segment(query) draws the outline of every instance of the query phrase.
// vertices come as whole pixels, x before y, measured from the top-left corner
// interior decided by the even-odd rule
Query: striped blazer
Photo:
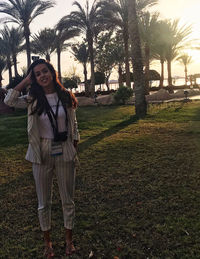
[[[20,92],[14,89],[10,89],[7,94],[4,100],[5,104],[12,107],[19,108],[28,108],[28,117],[27,128],[29,144],[25,159],[33,163],[38,163],[38,164],[42,163],[41,147],[41,143],[38,124],[38,117],[37,113],[31,115],[32,110],[36,105],[36,99],[32,105],[31,100],[31,96],[28,95],[20,96]],[[76,117],[75,110],[67,107],[68,123],[68,140],[62,143],[63,147],[63,159],[66,161],[73,161],[76,157],[76,150],[73,144],[74,140],[79,140],[80,138],[78,130]]]

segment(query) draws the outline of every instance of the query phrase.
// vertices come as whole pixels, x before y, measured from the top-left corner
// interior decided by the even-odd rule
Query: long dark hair
[[[32,81],[29,93],[32,98],[33,98],[32,103],[37,99],[37,103],[35,108],[32,112],[32,114],[36,113],[40,116],[43,112],[47,112],[49,108],[45,95],[45,93],[42,87],[38,84],[33,70],[35,66],[39,65],[40,64],[45,64],[52,74],[54,86],[59,98],[64,106],[65,105],[66,105],[75,109],[77,106],[77,100],[72,92],[68,91],[60,82],[58,78],[57,74],[52,64],[51,64],[47,61],[43,59],[38,59],[33,62],[30,66],[27,72],[27,76],[32,70],[31,78],[31,82]]]

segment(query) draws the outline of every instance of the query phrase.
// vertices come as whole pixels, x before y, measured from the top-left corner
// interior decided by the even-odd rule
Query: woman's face
[[[53,77],[51,72],[47,66],[46,64],[40,64],[36,65],[33,69],[33,70],[37,83],[45,90],[46,88],[53,87]]]

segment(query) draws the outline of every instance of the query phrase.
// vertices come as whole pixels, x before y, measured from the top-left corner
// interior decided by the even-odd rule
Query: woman
[[[66,255],[70,255],[76,251],[72,241],[72,232],[75,208],[73,199],[74,195],[75,167],[76,151],[79,138],[75,113],[75,109],[77,106],[77,102],[73,94],[65,89],[58,80],[54,67],[49,63],[41,58],[32,63],[28,70],[27,77],[18,84],[14,89],[10,89],[5,99],[5,103],[10,106],[18,108],[28,107],[28,134],[29,144],[26,156],[26,159],[32,163],[33,174],[36,186],[36,190],[38,199],[38,213],[41,229],[44,234],[45,248],[44,255],[48,258],[54,257],[54,253],[50,237],[51,221],[51,196],[53,171],[55,171],[58,183],[62,204],[65,231],[66,249],[65,251]],[[20,96],[20,94],[27,86],[31,86],[28,95]]]

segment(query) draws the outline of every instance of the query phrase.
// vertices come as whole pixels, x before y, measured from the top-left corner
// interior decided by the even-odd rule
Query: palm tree
[[[164,84],[164,62],[166,61],[165,56],[165,50],[163,45],[161,44],[160,44],[156,46],[156,52],[152,54],[153,58],[160,61],[161,67],[160,83],[159,86],[161,88],[163,88]]]
[[[172,85],[171,64],[174,59],[179,55],[179,51],[183,49],[192,42],[188,40],[188,38],[191,33],[191,25],[184,26],[179,26],[179,20],[173,20],[175,21],[167,20],[162,20],[164,21],[159,21],[159,23],[156,28],[155,33],[155,40],[153,46],[153,56],[155,59],[159,59],[161,63],[161,76],[160,87],[163,87],[164,73],[164,62],[167,61],[168,81],[169,91],[173,93]]]
[[[55,27],[55,41],[54,39],[55,48],[57,55],[57,57],[58,75],[60,82],[62,78],[61,73],[61,55],[62,51],[67,50],[65,49],[71,45],[71,44],[68,43],[68,44],[65,42],[73,38],[79,34],[79,29],[75,28],[73,28],[70,24],[70,23],[65,20],[65,22],[63,22],[63,17],[57,24]]]
[[[2,2],[1,0],[0,7],[0,12],[8,15],[8,17],[4,19],[6,23],[7,22],[11,22],[16,23],[23,28],[23,31],[26,43],[27,61],[27,66],[30,66],[31,62],[31,60],[30,53],[31,55],[30,46],[30,25],[33,20],[38,16],[44,13],[44,11],[51,7],[55,6],[54,0],[43,1],[43,0],[5,0]]]
[[[11,81],[12,75],[11,66],[14,65],[14,69],[15,75],[16,77],[18,75],[17,64],[17,56],[22,50],[23,52],[23,46],[22,44],[24,40],[23,35],[23,34],[20,28],[13,28],[15,27],[9,28],[6,24],[2,30],[0,30],[0,34],[2,37],[1,47],[2,49],[2,54],[6,56],[7,58],[7,66],[9,70],[9,78]]]
[[[171,20],[166,20],[166,31],[162,33],[166,33],[167,37],[166,38],[166,57],[167,63],[168,77],[168,81],[169,91],[172,92],[173,92],[172,88],[172,84],[171,65],[172,61],[177,57],[180,50],[184,48],[185,48],[186,44],[188,44],[188,38],[192,31],[192,29],[191,25],[186,25],[188,26],[182,25],[184,26],[179,27],[179,20],[169,21]]]
[[[105,17],[106,15],[106,20],[107,22],[112,24],[119,29],[120,29],[122,34],[124,47],[125,53],[125,60],[126,80],[126,85],[129,86],[131,85],[130,76],[130,70],[129,61],[130,57],[129,52],[129,41],[128,22],[128,9],[127,0],[114,0],[108,1],[106,0],[102,2],[102,12]]]
[[[6,65],[8,70],[9,76],[9,82],[11,82],[12,78],[12,55],[11,50],[10,39],[9,30],[7,26],[5,26],[0,32],[1,37],[0,38],[0,51],[1,55],[6,57]]]
[[[6,66],[8,70],[9,78],[9,82],[11,82],[12,78],[12,64],[11,57],[11,53],[9,48],[7,48],[7,41],[6,43],[5,39],[0,38],[0,47],[2,51],[6,57]]]
[[[90,94],[93,96],[95,91],[95,87],[94,66],[94,49],[93,45],[94,39],[97,35],[99,31],[103,29],[101,7],[100,9],[101,4],[100,1],[94,0],[90,8],[89,4],[89,0],[86,0],[86,5],[84,9],[78,1],[76,1],[72,4],[77,7],[78,11],[73,11],[62,19],[63,23],[67,23],[70,22],[70,25],[77,29],[85,35],[88,44],[91,72]]]
[[[153,45],[155,41],[155,35],[158,24],[158,20],[159,14],[157,13],[150,14],[150,12],[146,12],[141,16],[140,23],[140,33],[142,42],[144,46],[144,54],[145,74],[145,84],[146,94],[150,93],[149,92],[149,76],[150,62],[150,58],[152,55]]]
[[[136,0],[128,0],[129,18],[129,24],[130,36],[131,44],[132,62],[135,75],[134,85],[135,93],[135,106],[136,116],[140,118],[144,117],[146,115],[147,111],[147,105],[145,97],[145,83],[143,69],[143,65],[141,47],[140,37],[138,25],[138,19],[136,9]]]
[[[13,26],[10,30],[7,28],[9,33],[10,43],[11,52],[13,64],[14,66],[14,73],[16,78],[18,76],[17,61],[17,55],[24,50],[24,45],[22,45],[22,44],[24,40],[23,33],[20,27],[19,28],[15,28]]]
[[[84,79],[85,89],[85,95],[88,96],[89,96],[88,82],[87,75],[87,65],[89,58],[88,47],[87,47],[85,42],[84,42],[80,44],[76,44],[71,47],[72,49],[72,53],[79,63],[80,62],[83,66]]]
[[[187,66],[191,63],[192,63],[192,57],[187,54],[188,53],[184,53],[182,54],[179,56],[178,56],[177,60],[182,64],[184,65],[185,79],[185,85],[187,85],[188,79],[187,71],[188,72]]]
[[[166,38],[165,29],[166,25],[165,21],[162,21],[161,19],[157,25],[154,34],[155,35],[153,44],[152,49],[152,58],[153,58],[160,61],[161,67],[160,85],[160,88],[163,88],[164,84],[164,62],[166,61],[166,57],[167,47]]]
[[[55,48],[55,46],[54,41],[56,36],[55,31],[54,29],[46,28],[35,34],[32,37],[33,41],[31,43],[31,48],[32,52],[41,56],[45,56],[46,60],[50,61],[50,57],[53,52],[54,52]]]
[[[129,49],[129,20],[128,13],[129,15],[128,4],[128,0],[103,0],[101,4],[102,6],[102,11],[103,15],[105,18],[105,22],[110,23],[114,26],[120,29],[122,34],[124,44],[125,56],[125,60],[126,80],[126,85],[129,86],[131,85],[130,74],[130,69],[129,62],[130,58]],[[154,5],[159,1],[157,0],[137,0],[136,3],[136,8],[137,12],[141,14],[143,9],[150,7]]]

